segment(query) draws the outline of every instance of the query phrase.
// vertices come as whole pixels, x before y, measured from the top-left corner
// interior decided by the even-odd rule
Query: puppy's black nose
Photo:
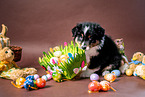
[[[82,46],[82,49],[85,50],[86,48],[86,46]]]

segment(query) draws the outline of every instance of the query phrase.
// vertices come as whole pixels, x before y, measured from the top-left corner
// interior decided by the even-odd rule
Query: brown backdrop
[[[64,41],[69,42],[72,40],[71,29],[79,22],[90,21],[99,23],[106,30],[106,34],[111,36],[114,39],[119,38],[123,38],[125,43],[125,48],[126,54],[130,61],[133,54],[138,51],[145,53],[144,46],[145,40],[145,1],[143,0],[0,0],[0,25],[3,23],[8,26],[9,30],[7,35],[11,40],[11,45],[15,45],[23,47],[23,53],[21,61],[17,63],[21,68],[26,67],[34,67],[38,69],[38,73],[42,76],[45,73],[38,63],[38,57],[42,56],[42,51],[48,51],[50,47],[58,45],[63,44]],[[4,97],[13,96],[17,97],[24,96],[39,96],[60,97],[58,96],[65,97],[69,97],[94,96],[107,96],[111,97],[115,96],[119,97],[126,96],[139,97],[143,97],[145,88],[144,80],[137,77],[126,77],[126,76],[118,78],[120,80],[112,84],[118,91],[115,93],[111,91],[109,92],[94,94],[87,94],[87,86],[90,81],[88,79],[76,81],[69,81],[61,83],[57,83],[53,81],[47,82],[46,88],[35,91],[27,91],[23,89],[17,89],[11,85],[9,80],[0,79],[0,97]]]

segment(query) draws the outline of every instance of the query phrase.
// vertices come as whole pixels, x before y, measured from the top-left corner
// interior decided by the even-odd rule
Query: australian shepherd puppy
[[[87,68],[84,72],[82,72],[80,76],[83,77],[91,77],[89,76],[93,73],[96,73],[100,75],[104,70],[108,70],[110,71],[115,69],[119,69],[121,62],[121,60],[122,58],[116,45],[111,38],[106,35],[105,36],[105,31],[99,24],[90,22],[82,22],[84,23],[79,23],[72,29],[72,33],[74,38],[74,41],[78,44],[81,49],[84,49],[86,54]]]

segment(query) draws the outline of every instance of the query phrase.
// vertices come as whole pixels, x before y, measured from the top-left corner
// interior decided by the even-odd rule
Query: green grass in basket
[[[75,71],[72,71],[76,68],[80,69],[81,65],[83,61],[86,63],[86,60],[85,51],[79,48],[77,44],[74,45],[73,41],[72,40],[70,45],[68,42],[68,45],[63,47],[62,44],[59,49],[59,50],[56,51],[61,51],[62,53],[62,55],[68,55],[68,53],[74,54],[73,55],[74,59],[71,58],[66,61],[60,62],[59,66],[58,64],[51,64],[50,61],[51,58],[55,56],[54,55],[55,50],[52,52],[48,51],[48,54],[45,52],[42,53],[44,54],[42,58],[39,57],[39,63],[47,72],[47,67],[49,66],[53,71],[53,67],[54,67],[58,66],[60,70],[61,68],[63,72],[63,74],[62,72],[63,78],[70,79],[74,78],[77,74],[73,72]]]

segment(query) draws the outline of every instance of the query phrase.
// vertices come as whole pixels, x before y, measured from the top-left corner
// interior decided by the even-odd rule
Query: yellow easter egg
[[[25,78],[21,77],[16,80],[16,85],[19,86],[23,85],[26,80]]]
[[[126,71],[126,75],[129,76],[131,76],[133,73],[132,69],[127,69]]]

